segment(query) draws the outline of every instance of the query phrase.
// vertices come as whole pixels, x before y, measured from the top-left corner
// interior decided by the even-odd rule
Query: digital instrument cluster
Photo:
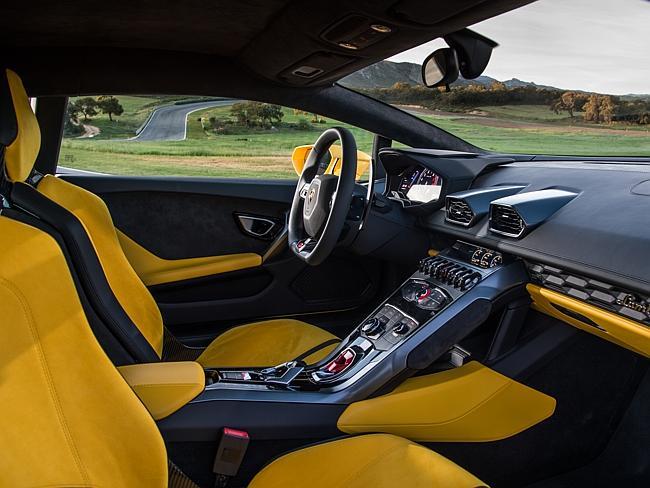
[[[400,180],[398,190],[405,195],[407,195],[413,186],[417,185],[424,186],[436,186],[441,185],[441,178],[433,170],[420,166],[412,166],[404,171]]]

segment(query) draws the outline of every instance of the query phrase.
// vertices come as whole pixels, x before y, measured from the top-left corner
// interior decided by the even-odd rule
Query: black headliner
[[[351,72],[427,41],[528,3],[534,0],[320,0],[302,1],[280,0],[182,0],[92,0],[28,1],[3,4],[0,46],[6,63],[20,67],[29,80],[43,74],[39,53],[60,61],[60,69],[56,70],[57,63],[49,63],[48,72],[65,70],[68,82],[57,89],[69,90],[74,77],[84,75],[94,65],[105,68],[104,77],[120,65],[114,62],[126,49],[133,55],[139,52],[139,67],[144,73],[162,58],[173,64],[186,56],[201,55],[208,65],[222,65],[224,59],[260,76],[285,85],[327,85]],[[392,26],[393,32],[378,42],[358,51],[349,51],[323,39],[322,32],[352,13]],[[287,73],[315,54],[328,65],[322,75],[310,80],[300,79]],[[146,56],[153,51],[159,56]],[[228,69],[222,75],[228,77]]]

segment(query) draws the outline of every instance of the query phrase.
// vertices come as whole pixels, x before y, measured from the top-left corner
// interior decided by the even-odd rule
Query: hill
[[[362,90],[382,88],[389,88],[396,83],[407,83],[411,85],[418,85],[422,83],[421,72],[421,65],[408,62],[400,62],[382,61],[362,69],[342,79],[339,83],[349,88]],[[460,78],[451,86],[464,86],[475,84],[489,86],[497,80],[488,76],[481,76],[476,79],[470,80]],[[540,88],[554,88],[531,83],[514,78],[503,82],[508,88],[512,88],[524,86],[536,86]]]
[[[403,62],[382,61],[351,74],[339,81],[341,85],[357,90],[389,88],[398,82],[407,83],[411,85],[421,85],[421,65],[415,63]],[[564,90],[566,89],[545,85],[539,85],[533,82],[525,81],[515,78],[501,82],[508,88],[531,87],[552,90]],[[452,86],[464,86],[475,84],[489,86],[498,80],[488,76],[481,76],[473,80],[468,80],[461,78],[452,84]],[[621,96],[622,100],[645,100],[650,99],[650,94],[630,94]],[[579,90],[574,91],[585,93]]]

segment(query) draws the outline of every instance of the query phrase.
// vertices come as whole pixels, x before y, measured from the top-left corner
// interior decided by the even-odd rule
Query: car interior
[[[467,28],[528,4],[531,0],[300,2],[290,0],[154,3],[115,1],[82,8],[83,2],[69,0],[54,4],[36,0],[2,7],[0,95],[0,384],[0,486],[15,487],[437,487],[501,487],[650,486],[650,400],[650,277],[648,209],[650,158],[547,156],[486,151],[409,113],[336,83],[355,71],[430,40],[444,37],[453,50],[430,57],[437,69],[422,74],[426,85],[446,86],[458,77],[478,78],[496,44]],[[58,170],[67,98],[101,93],[215,96],[275,103],[342,121],[372,133],[372,154],[361,151],[354,132],[343,126],[325,128],[292,152],[297,179],[109,175]]]

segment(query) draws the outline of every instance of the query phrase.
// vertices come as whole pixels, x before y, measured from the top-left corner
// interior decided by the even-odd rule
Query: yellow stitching
[[[61,426],[78,469],[86,484],[90,485],[90,480],[80,457],[73,439],[68,427],[58,396],[40,340],[40,337],[36,328],[33,316],[30,308],[24,296],[18,287],[4,278],[0,277],[0,281],[18,300],[22,308],[35,344],[45,377],[47,386],[54,404]]]

